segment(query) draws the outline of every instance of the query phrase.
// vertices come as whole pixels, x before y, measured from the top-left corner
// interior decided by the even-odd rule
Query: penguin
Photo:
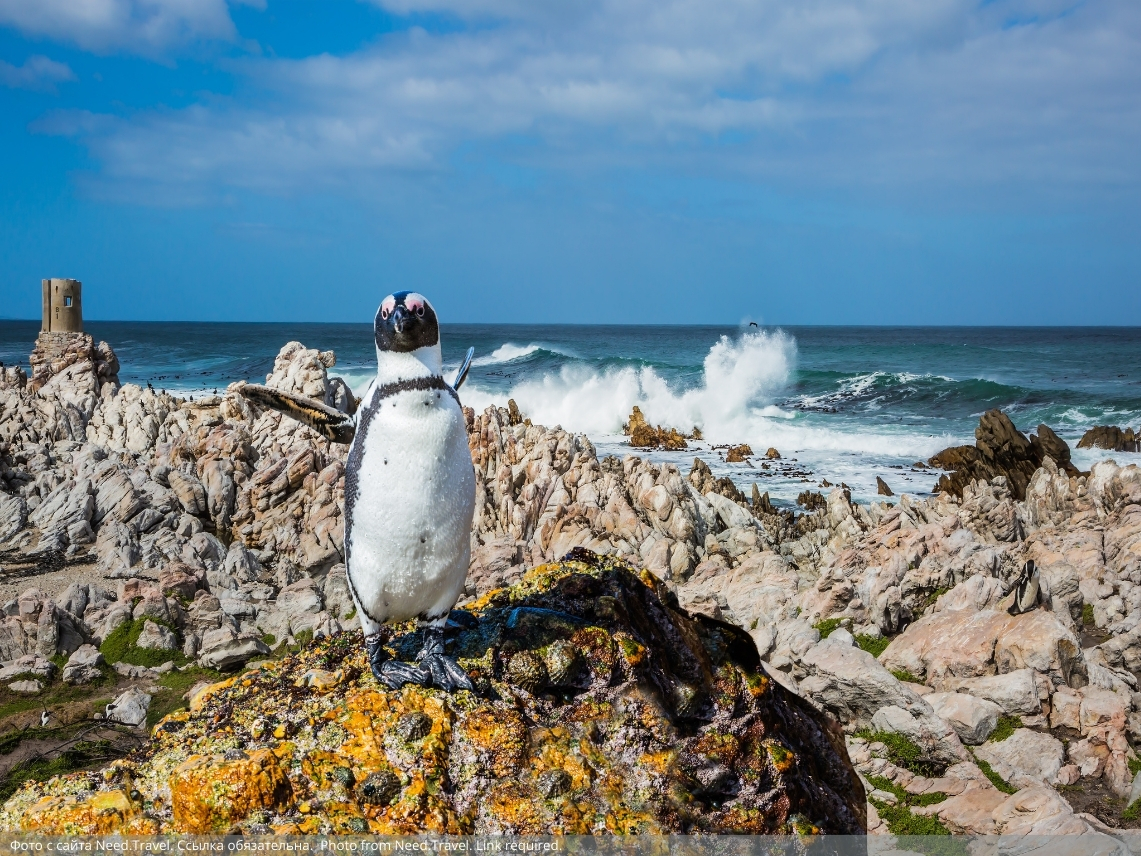
[[[50,713],[45,709],[41,712],[41,717],[40,721],[41,727],[47,727],[50,720]]]
[[[1037,606],[1040,589],[1040,573],[1033,560],[1028,560],[1013,587],[1014,595],[1013,601],[1008,609],[1009,614],[1016,615],[1031,611]]]
[[[394,690],[409,683],[449,690],[474,690],[470,678],[444,650],[444,626],[462,590],[470,559],[470,531],[475,505],[475,478],[468,445],[466,424],[456,391],[466,378],[475,349],[470,349],[451,385],[443,379],[438,317],[429,301],[418,293],[405,291],[386,296],[375,314],[373,326],[378,370],[352,417],[314,400],[247,383],[238,389],[252,403],[278,410],[308,425],[334,442],[350,444],[345,476],[345,553],[348,581],[365,638],[371,668],[378,681]],[[424,643],[414,664],[389,659],[383,645],[382,624],[417,619],[424,624]]]

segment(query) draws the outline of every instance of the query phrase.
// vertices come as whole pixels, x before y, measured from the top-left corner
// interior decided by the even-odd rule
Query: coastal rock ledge
[[[839,724],[767,677],[752,639],[741,629],[702,615],[689,616],[657,576],[579,548],[560,562],[538,566],[510,587],[489,592],[453,618],[450,648],[474,679],[478,695],[409,688],[391,692],[377,684],[368,668],[359,632],[341,633],[314,642],[297,654],[263,665],[195,693],[189,708],[157,723],[148,747],[103,769],[27,784],[2,807],[0,828],[51,834],[204,832],[293,833],[629,833],[633,832],[863,834],[866,826],[865,792],[848,756]],[[391,653],[410,660],[420,646],[418,635],[407,625],[391,630]]]

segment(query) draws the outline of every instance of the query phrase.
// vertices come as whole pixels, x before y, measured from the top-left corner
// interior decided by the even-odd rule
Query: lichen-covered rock
[[[103,832],[145,820],[159,832],[243,831],[249,833],[606,833],[661,832],[862,834],[866,824],[864,791],[848,759],[839,725],[765,676],[751,638],[737,627],[682,612],[661,581],[624,563],[580,551],[564,562],[536,567],[511,588],[495,590],[468,607],[477,622],[451,634],[450,649],[473,678],[479,694],[382,688],[370,674],[359,633],[343,634],[314,643],[299,655],[261,667],[194,696],[190,710],[173,714],[156,726],[152,746],[117,766],[115,775],[78,774],[26,785],[0,811],[0,828],[63,833],[66,821],[41,807],[66,796],[73,815],[121,790],[127,778],[134,796],[103,821]],[[419,633],[393,627],[389,642],[392,654],[410,659],[420,647]]]

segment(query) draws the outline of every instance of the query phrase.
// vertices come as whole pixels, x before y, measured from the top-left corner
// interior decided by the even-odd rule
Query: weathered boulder
[[[1038,783],[1055,784],[1057,775],[1065,761],[1065,748],[1061,741],[1051,735],[1020,727],[1009,737],[999,742],[986,743],[974,750],[977,757],[988,762],[996,773],[1015,787],[1027,787]]]
[[[937,716],[949,724],[965,745],[976,745],[983,743],[995,729],[1002,709],[993,702],[964,693],[929,693],[923,697]]]
[[[86,643],[76,650],[71,656],[63,669],[62,677],[65,682],[72,684],[84,684],[96,680],[102,676],[102,672],[99,667],[104,664],[104,658],[100,651],[92,645]]]
[[[949,725],[937,716],[928,702],[890,673],[869,653],[830,637],[807,651],[801,662],[810,675],[799,682],[800,693],[851,728],[868,727],[906,734],[933,760],[946,764],[959,762],[969,757]]]
[[[866,802],[837,725],[765,676],[749,636],[733,626],[679,612],[661,581],[619,562],[580,552],[575,560],[537,568],[518,583],[470,605],[478,624],[454,634],[450,647],[476,684],[479,695],[420,689],[385,690],[371,676],[359,634],[342,634],[193,696],[191,710],[172,715],[156,727],[154,742],[127,762],[140,809],[156,831],[334,832],[414,833],[628,833],[642,831],[766,833],[813,829],[836,834],[864,834]],[[29,782],[9,800],[0,816],[6,828],[58,831],[37,807],[64,794],[87,806],[116,786],[112,777],[77,774],[43,783]],[[394,657],[413,657],[422,642],[418,634],[394,627],[388,644]]]
[[[152,697],[138,688],[131,688],[118,696],[114,701],[107,704],[104,714],[105,718],[111,721],[130,726],[138,726],[145,723],[148,710]]]
[[[1033,670],[1027,668],[1000,674],[980,677],[955,679],[947,682],[951,688],[959,692],[967,693],[994,703],[1006,714],[1015,715],[1038,715],[1041,711],[1041,703]]]
[[[938,612],[921,618],[892,641],[879,659],[890,669],[905,669],[913,674],[925,676],[928,685],[952,691],[959,679],[1000,674],[1028,668],[1048,676],[1055,685],[1083,686],[1086,682],[1086,665],[1077,637],[1048,610],[1039,609],[1016,616],[989,610],[975,612],[967,610]]]

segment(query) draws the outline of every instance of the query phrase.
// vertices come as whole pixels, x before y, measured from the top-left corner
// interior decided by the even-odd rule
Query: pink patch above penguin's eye
[[[424,317],[426,309],[426,301],[420,294],[412,293],[405,298],[405,305],[409,311],[413,313],[420,318]]]
[[[380,314],[382,320],[386,320],[392,313],[395,307],[395,298],[390,295],[382,302]]]

